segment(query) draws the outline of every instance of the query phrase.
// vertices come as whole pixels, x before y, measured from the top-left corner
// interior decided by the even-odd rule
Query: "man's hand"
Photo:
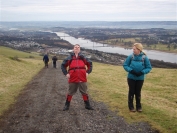
[[[88,73],[86,73],[86,79],[88,77]]]
[[[68,74],[65,76],[69,79],[70,78],[70,74]]]

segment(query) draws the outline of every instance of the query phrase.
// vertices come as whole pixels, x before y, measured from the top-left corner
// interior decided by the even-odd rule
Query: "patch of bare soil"
[[[1,118],[0,129],[0,133],[155,133],[148,124],[143,122],[141,123],[127,124],[122,117],[116,115],[115,113],[108,110],[104,103],[97,102],[90,99],[91,104],[95,110],[88,110],[84,108],[84,103],[80,94],[79,91],[73,96],[70,107],[69,111],[63,111],[68,85],[66,77],[62,74],[59,63],[58,61],[57,68],[53,68],[50,63],[49,68],[45,68],[40,71],[38,75],[34,77],[32,81],[25,87],[21,94],[17,99],[16,103],[6,115]]]

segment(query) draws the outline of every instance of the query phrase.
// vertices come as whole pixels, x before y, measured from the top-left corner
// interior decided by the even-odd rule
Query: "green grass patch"
[[[15,98],[19,95],[21,91],[28,82],[44,67],[43,61],[41,60],[36,59],[37,56],[37,58],[41,58],[41,56],[32,55],[27,53],[3,47],[0,47],[0,115],[2,115],[4,111],[8,110],[9,106],[15,103]],[[29,56],[30,55],[35,57],[36,58],[25,58]],[[12,57],[17,57],[15,58]]]
[[[17,50],[12,49],[7,47],[0,46],[0,55],[4,55],[5,57],[14,58],[16,57],[21,58],[31,58],[40,59],[43,57],[39,56],[39,54],[34,52],[30,53],[24,52]]]
[[[141,42],[141,39],[139,38],[114,38],[116,39],[112,39],[101,41],[99,42],[102,43],[103,43],[116,46],[123,47],[128,47],[123,43],[131,42],[133,44],[137,42]],[[144,43],[143,44],[144,49],[151,50],[163,51],[173,53],[177,53],[177,48],[174,48],[174,44],[171,44],[169,49],[167,46],[169,45],[165,44],[157,43],[159,44],[153,44],[149,45],[149,46]],[[127,46],[131,48],[131,44],[130,46]]]
[[[129,112],[128,107],[128,95],[127,74],[122,66],[116,66],[105,64],[97,63],[93,62],[93,70],[89,77],[88,81],[89,87],[89,91],[91,95],[94,100],[101,101],[107,104],[112,111],[118,112],[118,114],[122,116],[129,122],[137,122],[142,121],[149,122],[152,126],[154,128],[162,132],[169,132],[173,133],[177,132],[177,125],[176,127],[177,119],[177,85],[176,81],[177,77],[177,69],[169,69],[153,68],[151,72],[147,75],[142,89],[142,101],[143,113],[137,113],[139,112],[133,113]]]
[[[147,49],[157,50],[162,51],[168,52],[177,53],[177,49],[174,48],[174,45],[171,44],[169,49],[167,46],[169,45],[165,44],[159,44],[161,43],[157,44],[153,44],[149,46],[151,47],[147,47],[147,45],[144,45],[144,48]]]
[[[126,42],[131,42],[132,43],[139,42],[137,41],[141,39],[139,38],[117,38],[113,39],[110,39],[102,41],[99,42],[104,43],[111,45],[122,46],[124,46],[125,41]]]

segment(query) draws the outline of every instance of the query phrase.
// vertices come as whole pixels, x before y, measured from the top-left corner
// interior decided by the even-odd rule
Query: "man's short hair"
[[[79,44],[75,44],[74,47],[77,46],[81,47],[80,46]]]

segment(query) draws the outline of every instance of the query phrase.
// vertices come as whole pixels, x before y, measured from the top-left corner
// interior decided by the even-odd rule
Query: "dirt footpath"
[[[33,80],[26,86],[22,92],[22,94],[18,97],[17,102],[3,119],[0,125],[0,133],[154,133],[155,131],[151,130],[147,123],[138,123],[130,125],[126,123],[122,117],[116,116],[114,112],[109,111],[103,103],[93,101],[90,99],[91,104],[95,110],[85,110],[84,105],[81,95],[78,91],[73,97],[70,107],[69,111],[62,111],[65,102],[65,98],[68,86],[67,79],[63,75],[61,71],[59,61],[56,68],[52,68],[49,64],[49,68],[45,68],[39,72],[39,74],[33,78]]]

